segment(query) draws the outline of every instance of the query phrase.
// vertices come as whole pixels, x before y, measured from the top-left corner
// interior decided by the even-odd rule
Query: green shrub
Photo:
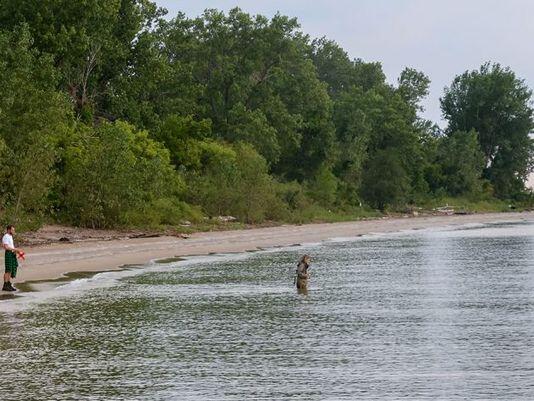
[[[63,184],[64,197],[63,212],[67,219],[74,224],[96,228],[112,227],[123,224],[127,219],[123,216],[132,210],[138,210],[160,198],[166,198],[183,190],[183,184],[170,163],[168,151],[160,144],[150,139],[145,131],[136,131],[130,124],[118,121],[114,123],[103,123],[94,130],[87,127],[81,127],[77,135],[66,148],[64,158],[65,170]]]
[[[328,167],[324,165],[318,169],[313,180],[308,184],[309,196],[321,205],[325,207],[331,207],[337,199],[337,193],[339,181]]]
[[[201,222],[203,217],[199,207],[193,206],[173,198],[161,198],[140,206],[139,208],[127,211],[122,218],[122,223],[127,226],[134,227],[147,227],[156,229],[166,226],[177,226],[186,222],[197,223]]]
[[[231,215],[246,223],[257,223],[263,221],[272,210],[272,206],[275,201],[274,182],[269,174],[266,161],[250,144],[238,143],[233,146],[211,141],[202,143],[202,168],[198,171],[191,172],[188,176],[187,200],[191,203],[201,205],[204,211],[210,216]]]

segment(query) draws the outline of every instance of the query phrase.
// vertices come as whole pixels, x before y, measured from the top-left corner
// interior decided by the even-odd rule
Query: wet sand
[[[25,248],[26,260],[22,262],[16,282],[20,283],[30,281],[58,279],[67,273],[78,272],[96,272],[104,270],[116,270],[125,265],[145,264],[151,260],[194,255],[250,251],[265,248],[315,242],[342,237],[352,237],[374,233],[395,232],[412,229],[421,229],[440,226],[529,220],[534,220],[534,211],[521,213],[498,213],[463,215],[398,218],[386,218],[374,220],[321,224],[295,225],[227,231],[194,233],[187,239],[173,237],[139,238],[45,245]]]

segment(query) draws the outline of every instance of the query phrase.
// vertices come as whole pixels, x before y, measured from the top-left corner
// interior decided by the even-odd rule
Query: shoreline
[[[478,223],[492,223],[516,221],[534,221],[534,212],[512,212],[508,213],[495,213],[445,216],[428,216],[404,218],[390,218],[332,223],[320,223],[300,225],[285,225],[270,227],[222,231],[192,233],[187,239],[168,236],[95,241],[71,243],[56,243],[25,248],[26,260],[22,262],[15,284],[61,279],[70,273],[94,273],[120,270],[126,265],[143,265],[153,260],[220,253],[236,253],[285,246],[323,241],[334,238],[353,237],[376,233],[390,233],[408,230]]]

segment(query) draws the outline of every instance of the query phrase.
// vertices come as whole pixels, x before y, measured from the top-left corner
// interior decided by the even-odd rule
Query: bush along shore
[[[351,58],[338,44],[325,38],[313,39],[301,31],[296,19],[280,15],[268,18],[234,9],[226,13],[211,9],[195,19],[182,15],[165,20],[165,10],[146,0],[72,2],[67,0],[4,0],[0,12],[0,198],[1,220],[18,225],[19,230],[34,230],[46,222],[100,229],[147,227],[157,231],[174,226],[181,231],[217,228],[219,216],[233,216],[236,221],[222,226],[290,222],[335,221],[376,217],[389,213],[498,211],[533,208],[533,195],[524,185],[533,163],[531,90],[511,69],[490,61],[474,71],[460,72],[445,89],[440,103],[447,126],[443,129],[421,117],[421,100],[427,95],[430,79],[422,72],[406,67],[394,85],[387,82],[380,63]]]

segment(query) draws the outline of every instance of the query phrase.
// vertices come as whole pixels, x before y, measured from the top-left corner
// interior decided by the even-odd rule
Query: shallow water
[[[0,358],[4,379],[0,384],[0,400],[274,400],[435,399],[456,400],[465,399],[534,400],[534,223],[519,223],[440,229],[364,237],[350,241],[334,241],[316,246],[171,263],[146,269],[99,275],[95,280],[82,280],[49,292],[54,295],[33,303],[31,297],[2,302],[0,316]],[[295,263],[304,252],[313,255],[312,277],[308,296],[298,295],[292,286]]]

